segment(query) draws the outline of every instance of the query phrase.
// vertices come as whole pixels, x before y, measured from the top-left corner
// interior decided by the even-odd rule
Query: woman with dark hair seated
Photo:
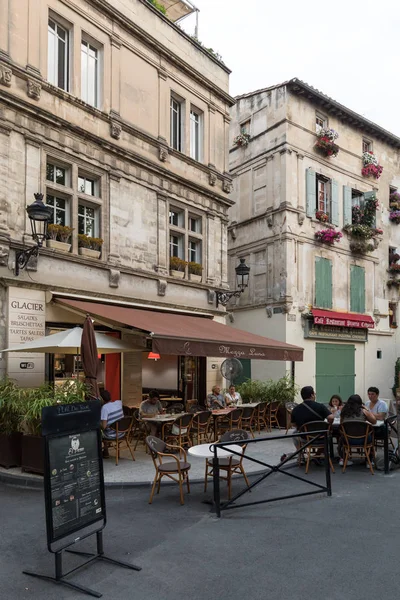
[[[341,423],[345,423],[347,421],[360,421],[367,422],[374,426],[377,420],[375,415],[364,406],[361,398],[358,394],[354,394],[349,397],[346,403],[342,408],[340,417]],[[343,465],[343,459],[341,458],[339,462],[340,465]],[[349,465],[354,464],[350,460],[346,463]],[[352,444],[352,440],[353,439],[349,438],[350,445]],[[359,444],[359,439],[355,441]]]

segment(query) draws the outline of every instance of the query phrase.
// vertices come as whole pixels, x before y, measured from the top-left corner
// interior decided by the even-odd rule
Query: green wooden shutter
[[[315,218],[316,206],[316,174],[314,170],[309,167],[306,171],[306,213],[307,217]]]
[[[321,308],[332,308],[332,260],[326,259],[319,257],[315,257],[315,306]]]
[[[365,313],[365,269],[362,267],[351,265],[350,272],[350,312]]]
[[[352,224],[352,191],[351,187],[347,186],[343,186],[343,215],[344,225],[348,224]]]
[[[332,180],[331,183],[331,223],[336,226],[340,225],[339,224],[339,189],[337,180]]]
[[[364,200],[366,201],[376,196],[376,192],[372,191],[370,191],[364,193]],[[372,226],[372,227],[376,227],[376,215],[375,213],[375,218],[373,223]]]
[[[234,380],[234,384],[237,385],[241,384],[250,379],[251,379],[251,360],[249,359],[243,359],[243,357],[240,361],[242,365],[243,369],[242,374],[237,377]]]

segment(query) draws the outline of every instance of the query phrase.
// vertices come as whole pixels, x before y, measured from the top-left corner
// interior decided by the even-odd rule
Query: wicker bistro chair
[[[231,430],[240,428],[242,412],[242,408],[236,408],[229,413],[225,415],[216,416],[215,421],[215,430],[216,438],[226,432]]]
[[[193,404],[195,405],[191,405],[188,409],[187,412],[191,414],[196,414],[202,412],[204,412],[206,409],[200,405],[198,404]]]
[[[241,429],[251,432],[250,433],[253,439],[254,437],[253,428],[255,424],[255,417],[256,409],[253,407],[246,407],[245,404],[242,408],[241,423]]]
[[[212,438],[212,415],[211,411],[203,411],[197,413],[193,416],[190,433],[191,441],[193,446],[195,438],[197,444],[210,442]]]
[[[285,403],[286,415],[286,431],[285,433],[287,434],[291,426],[291,415],[293,410],[296,406],[296,402],[287,402]]]
[[[181,447],[184,445],[191,446],[191,427],[193,416],[192,414],[187,413],[177,418],[175,421],[164,424],[162,428],[162,437],[165,442],[169,444],[172,443]]]
[[[123,442],[129,450],[133,461],[135,461],[134,453],[131,447],[130,443],[131,431],[133,424],[133,417],[123,417],[123,418],[110,425],[111,429],[115,430],[116,434],[116,438],[109,438],[104,435],[104,438],[111,446],[116,448],[116,465],[118,465],[119,456],[120,452],[120,446]]]
[[[220,479],[227,481],[228,489],[228,498],[231,499],[231,486],[232,476],[236,474],[240,474],[244,477],[247,487],[250,487],[250,485],[242,463],[246,448],[246,445],[242,445],[242,454],[240,458],[238,456],[234,455],[228,458],[220,458],[219,461]],[[250,439],[250,435],[248,432],[241,429],[234,429],[222,435],[219,441],[224,442],[242,441]],[[206,461],[204,493],[207,491],[208,478],[213,476],[213,459],[207,459]]]
[[[280,402],[276,401],[274,401],[269,404],[268,409],[268,414],[269,426],[270,430],[272,430],[272,426],[276,427],[280,429],[279,421],[278,420],[277,416],[280,406]]]
[[[146,423],[140,419],[139,409],[134,410],[132,417],[133,419],[133,424],[131,432],[131,439],[137,438],[136,439],[134,450],[136,450],[138,445],[139,441],[142,441],[145,447],[147,453],[147,447],[145,441],[146,438],[149,433],[148,427]]]
[[[255,421],[257,430],[260,435],[261,429],[265,428],[268,432],[270,430],[269,426],[268,409],[268,402],[260,402],[255,408]]]
[[[176,414],[183,413],[185,410],[184,405],[181,403],[173,403],[175,404],[171,404],[167,409],[170,414]]]
[[[325,448],[324,440],[322,437],[314,441],[308,446],[298,455],[299,459],[299,465],[300,467],[302,455],[305,461],[306,468],[305,469],[305,474],[308,474],[310,461],[314,458],[322,459],[325,458],[324,448]],[[330,425],[324,421],[313,421],[303,425],[299,430],[300,436],[303,443],[313,440],[316,436],[314,432],[319,431],[329,431]],[[333,473],[335,472],[330,455],[328,456],[331,469]]]
[[[340,429],[342,436],[344,459],[342,472],[345,472],[349,458],[352,457],[352,452],[355,450],[361,457],[365,457],[371,473],[374,474],[373,466],[371,461],[371,457],[374,458],[374,433],[373,428],[369,423],[356,420],[349,420],[342,423]]]
[[[180,493],[180,504],[184,505],[183,484],[186,482],[188,494],[190,491],[190,485],[188,472],[191,466],[187,461],[187,456],[185,451],[182,447],[169,445],[158,438],[153,436],[148,436],[145,441],[151,455],[156,472],[151,491],[149,502],[151,505],[157,484],[157,494],[159,494],[162,477],[166,477],[179,484]],[[179,457],[169,452],[179,450]]]

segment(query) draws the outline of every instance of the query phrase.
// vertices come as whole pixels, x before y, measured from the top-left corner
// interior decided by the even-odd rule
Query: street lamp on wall
[[[47,234],[48,224],[52,216],[52,209],[43,203],[43,194],[39,193],[34,193],[35,201],[30,205],[26,209],[30,222],[32,233],[32,238],[36,245],[16,252],[15,275],[18,276],[20,271],[24,269],[32,256],[37,257],[40,249],[47,238]]]
[[[229,291],[216,291],[216,303],[217,309],[220,304],[226,306],[230,299],[234,297],[240,297],[241,295],[248,286],[250,270],[250,267],[246,265],[244,258],[240,258],[240,263],[235,269],[236,274],[236,278],[237,290]]]

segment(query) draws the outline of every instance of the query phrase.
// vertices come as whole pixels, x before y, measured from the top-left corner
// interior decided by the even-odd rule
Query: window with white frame
[[[202,135],[203,125],[203,117],[202,113],[195,108],[191,107],[190,114],[190,157],[196,160],[200,161],[202,157],[202,141],[203,133]]]
[[[183,108],[183,103],[171,95],[170,106],[170,143],[171,147],[179,151],[183,150],[182,122]]]
[[[81,193],[92,196],[99,196],[98,187],[98,180],[93,178],[87,177],[79,174],[78,179],[78,192]]]
[[[52,84],[66,91],[69,91],[69,31],[52,18],[49,18],[48,23],[48,81]]]
[[[46,193],[46,202],[47,206],[51,207],[52,211],[52,215],[50,221],[52,224],[65,226],[69,225],[70,220],[69,217],[69,201],[67,198],[59,197],[50,193]]]
[[[372,141],[366,138],[363,138],[362,141],[362,153],[368,152],[372,152],[373,150]]]
[[[203,238],[202,233],[203,229],[202,222],[202,216],[194,213],[185,208],[170,206],[169,213],[169,233],[170,257],[178,257],[189,262],[194,262],[202,264],[202,248]]]
[[[69,169],[63,166],[58,165],[52,162],[47,162],[46,167],[46,180],[50,182],[54,183],[58,185],[67,186],[69,185]]]
[[[316,115],[315,119],[315,123],[316,133],[320,133],[321,129],[328,127],[328,121],[326,116],[322,114],[317,112]]]
[[[99,79],[100,57],[100,53],[99,49],[87,40],[83,38],[81,42],[81,98],[87,103],[95,107],[99,107]]]
[[[331,211],[331,180],[318,174],[316,176],[316,204],[317,202],[316,210],[321,211],[325,213],[330,217]]]
[[[99,223],[98,224],[99,218],[99,212],[98,208],[82,202],[80,200],[78,207],[78,234],[84,234],[90,237],[98,237]]]

